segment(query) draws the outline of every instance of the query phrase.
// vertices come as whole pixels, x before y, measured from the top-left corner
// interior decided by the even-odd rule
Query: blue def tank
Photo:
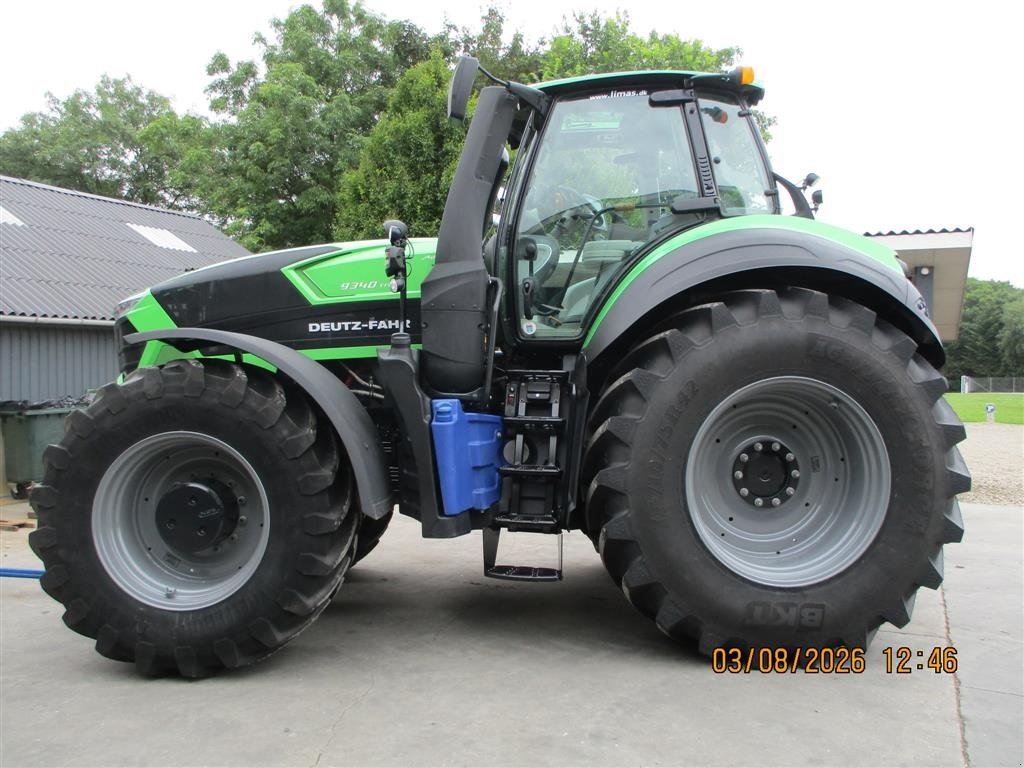
[[[483,413],[465,412],[459,399],[438,399],[432,401],[432,435],[445,515],[454,516],[471,509],[484,510],[499,500],[501,492],[501,480],[497,468],[504,463],[501,453],[502,421],[500,416]]]

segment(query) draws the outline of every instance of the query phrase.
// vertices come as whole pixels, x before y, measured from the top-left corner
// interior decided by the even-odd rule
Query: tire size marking
[[[720,648],[712,650],[712,671],[717,674],[732,673],[785,673],[794,674],[799,671],[809,674],[860,674],[866,670],[865,649],[857,647],[851,648],[797,648],[793,649],[764,647],[736,648]]]

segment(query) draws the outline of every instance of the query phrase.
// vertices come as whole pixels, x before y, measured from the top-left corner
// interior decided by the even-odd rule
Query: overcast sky
[[[611,14],[618,7],[628,7],[635,31],[671,32],[718,47],[738,45],[767,88],[761,108],[778,119],[769,148],[776,171],[797,180],[810,170],[820,174],[826,202],[818,218],[861,232],[975,227],[972,276],[1010,280],[1024,287],[1020,198],[1024,177],[1017,92],[1020,87],[1020,37],[1024,16],[1017,3],[982,0],[951,2],[700,2],[625,3],[608,0],[568,3],[535,0],[501,1],[511,28],[519,27],[531,38],[549,36],[561,18],[580,6]],[[102,74],[131,76],[137,83],[171,97],[178,109],[205,112],[205,65],[216,50],[224,50],[233,60],[256,56],[252,34],[268,30],[268,21],[298,5],[294,0],[182,0],[172,3],[144,3],[133,0],[8,2],[0,15],[0,130],[14,126],[22,113],[43,109],[47,90],[63,97],[76,88],[92,88]],[[443,14],[458,25],[475,25],[484,4],[473,0],[447,0],[443,7],[421,0],[365,0],[368,7],[391,18],[406,18],[433,32],[439,28]]]

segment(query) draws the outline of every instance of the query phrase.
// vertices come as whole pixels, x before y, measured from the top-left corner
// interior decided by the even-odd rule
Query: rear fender
[[[386,461],[380,445],[378,432],[365,409],[355,396],[342,382],[319,363],[288,347],[259,337],[213,329],[193,328],[174,328],[127,335],[125,341],[130,345],[156,340],[172,343],[176,341],[201,341],[229,347],[257,356],[288,376],[312,398],[330,420],[349,457],[356,483],[362,513],[374,519],[381,519],[392,509],[393,501],[387,476]]]
[[[942,344],[921,295],[903,273],[894,253],[880,243],[818,222],[779,216],[750,216],[745,227],[738,218],[715,223],[734,222],[730,227],[709,225],[681,234],[663,243],[632,267],[616,284],[609,286],[585,340],[584,351],[591,362],[619,347],[618,341],[632,337],[638,329],[664,320],[666,314],[709,294],[710,288],[773,287],[791,285],[824,290],[863,303],[908,334],[918,343],[924,356],[938,368],[945,362]]]

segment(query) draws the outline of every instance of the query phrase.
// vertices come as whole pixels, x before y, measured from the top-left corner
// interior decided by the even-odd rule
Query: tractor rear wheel
[[[133,661],[145,675],[176,670],[187,678],[253,663],[280,648],[316,618],[338,588],[351,560],[358,514],[349,514],[354,490],[350,472],[330,426],[321,423],[301,393],[289,392],[267,373],[219,361],[177,360],[162,368],[139,369],[121,385],[106,385],[88,409],[70,414],[62,442],[46,448],[44,483],[33,489],[31,501],[40,522],[29,543],[46,565],[41,587],[66,607],[63,619],[70,628],[96,640],[96,651],[115,660]]]
[[[671,637],[695,640],[704,654],[718,647],[865,647],[882,621],[906,625],[918,587],[938,588],[942,578],[942,545],[961,540],[963,529],[955,494],[969,489],[970,478],[956,445],[966,433],[943,397],[947,382],[919,353],[911,339],[866,308],[848,300],[805,289],[737,291],[677,316],[670,328],[645,341],[627,357],[595,406],[585,465],[588,526],[608,570],[630,601]]]

